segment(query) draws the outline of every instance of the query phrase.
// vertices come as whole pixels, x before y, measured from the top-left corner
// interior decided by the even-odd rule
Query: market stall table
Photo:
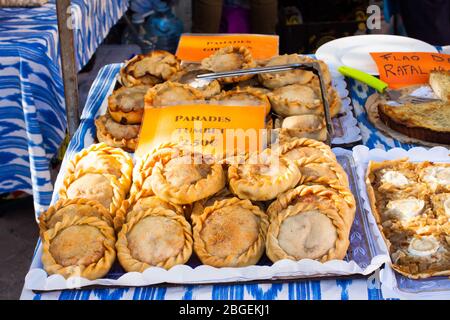
[[[55,0],[50,0],[48,4],[34,8],[0,8],[0,91],[2,95],[0,102],[0,194],[16,191],[24,191],[34,195],[35,210],[45,209],[49,205],[53,189],[49,168],[50,161],[55,155],[65,136],[66,118],[64,96],[59,54],[58,35]],[[72,0],[71,10],[73,19],[77,67],[79,71],[90,59],[111,28],[125,12],[128,6],[128,0],[109,1],[105,0]]]
[[[295,281],[286,283],[252,284],[197,285],[160,287],[114,288],[104,288],[60,291],[41,293],[35,293],[30,290],[24,289],[21,298],[26,299],[147,299],[383,299],[379,288],[378,273],[373,276],[367,278]],[[93,142],[95,134],[94,120],[102,108],[106,108],[105,101],[113,89],[121,64],[107,65],[102,69],[92,87],[84,110],[81,119],[80,127],[69,145],[65,159],[70,159],[76,153]],[[41,263],[35,254],[32,267],[36,267]],[[62,175],[59,175],[56,184],[61,183]],[[53,200],[56,200],[56,193]]]

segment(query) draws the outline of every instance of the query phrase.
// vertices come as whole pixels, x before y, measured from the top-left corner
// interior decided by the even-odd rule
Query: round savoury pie
[[[194,251],[202,262],[204,264],[216,267],[242,267],[256,264],[259,260],[264,252],[264,246],[268,225],[268,221],[266,215],[259,207],[254,205],[248,200],[241,200],[237,198],[232,198],[213,202],[214,204],[205,208],[202,214],[193,214],[191,217],[193,223]]]
[[[274,89],[282,87],[293,84],[304,84],[308,83],[312,79],[314,75],[312,72],[299,69],[295,69],[293,70],[275,73],[266,73],[258,75],[260,81],[265,87],[269,88]],[[296,54],[291,54],[287,55],[276,56],[271,59],[266,63],[266,67],[282,65],[287,64],[308,62],[304,58]]]
[[[123,85],[127,87],[131,87],[137,85],[147,85],[152,86],[170,78],[174,74],[180,70],[180,60],[170,53],[166,51],[158,50],[154,50],[147,54],[143,55],[138,55],[128,61],[120,71],[120,80]]]
[[[167,81],[163,83],[155,86],[148,91],[145,97],[145,106],[156,107],[171,105],[191,101],[200,101],[204,100],[204,97],[200,91],[188,85]]]
[[[325,141],[327,138],[327,131],[326,122],[324,117],[320,115],[311,115],[300,115],[287,117],[283,119],[281,127],[279,134],[287,136],[291,138],[306,138],[313,139],[321,141]]]
[[[105,221],[93,216],[75,216],[63,217],[61,222],[57,223],[54,227],[49,229],[42,234],[42,261],[44,268],[49,275],[55,274],[59,274],[66,278],[77,276],[93,280],[102,277],[107,274],[114,262],[116,255],[114,246],[115,242],[115,236],[114,229]]]
[[[127,190],[123,187],[115,176],[108,174],[99,173],[94,171],[86,172],[80,171],[72,175],[66,176],[63,182],[63,185],[59,192],[60,199],[67,199],[82,198],[90,200],[94,200],[98,202],[102,205],[114,216],[117,209],[118,209],[126,194]]]
[[[138,138],[140,129],[140,125],[122,124],[114,121],[109,113],[99,116],[95,121],[97,132],[97,138],[99,142],[103,142],[109,146],[114,147],[121,148],[128,151],[134,152],[137,146],[138,142]]]
[[[272,105],[273,110],[279,115],[283,117],[298,115],[310,114],[323,115],[323,106],[320,95],[318,92],[309,86],[298,84],[293,84],[287,86],[281,87],[274,90],[268,95],[268,97]]]
[[[153,266],[168,269],[176,265],[186,263],[189,259],[192,253],[192,233],[190,225],[183,216],[175,214],[172,210],[161,208],[151,208],[137,213],[124,225],[118,235],[118,239],[116,244],[118,259],[123,268],[128,272],[142,272],[146,269]]]
[[[221,86],[219,80],[212,80],[196,79],[196,76],[202,74],[206,73],[210,73],[210,71],[199,69],[198,70],[198,66],[194,67],[189,66],[184,68],[170,79],[170,81],[188,85],[200,91],[205,99],[209,99],[221,92]]]
[[[122,185],[125,191],[129,190],[131,183],[131,178],[133,167],[133,161],[130,155],[126,152],[119,148],[110,147],[104,143],[97,143],[99,144],[94,144],[78,152],[71,161],[67,164],[66,171],[66,176],[74,175],[79,172],[88,172],[93,171],[99,173],[114,175],[118,180],[119,184]]]
[[[260,153],[255,153],[246,157],[244,163],[231,165],[228,170],[228,174],[230,189],[235,195],[242,199],[247,199],[255,201],[266,201],[274,199],[283,192],[295,186],[300,179],[300,174],[296,164],[292,161],[269,149],[267,149]]]
[[[236,102],[248,105],[261,105],[265,107],[266,116],[270,113],[271,107],[270,103],[266,95],[252,88],[248,87],[246,88],[236,88],[233,90],[228,91],[224,91],[220,94],[214,97],[213,101],[217,100],[223,104],[236,105]]]
[[[337,209],[329,206],[325,203],[319,201],[310,203],[299,201],[278,213],[271,221],[268,231],[266,245],[267,256],[274,262],[284,259],[296,260],[309,259],[317,260],[324,262],[335,259],[344,259],[349,244],[347,228]]]
[[[332,180],[337,180],[338,183],[345,187],[349,188],[349,182],[347,174],[339,163],[335,161],[333,161],[326,157],[316,156],[312,156],[296,159],[298,160],[292,159],[297,165],[301,174],[300,184],[305,184],[309,183],[314,184],[322,184],[328,185],[334,181]]]
[[[324,143],[312,139],[304,138],[296,138],[285,142],[276,146],[271,145],[275,150],[288,159],[295,160],[303,158],[308,158],[314,156],[322,156],[327,158],[335,162],[337,161],[336,157],[329,146]]]
[[[141,123],[144,111],[144,97],[150,86],[144,85],[137,85],[139,86],[127,87],[123,87],[113,92],[108,99],[108,107],[109,113],[113,120],[122,124],[139,124]]]
[[[199,153],[191,153],[183,151],[176,156],[167,161],[157,162],[154,166],[150,180],[153,192],[160,198],[172,203],[181,204],[189,204],[208,197],[220,191],[225,185],[225,175],[221,164],[216,163],[212,156]]]
[[[220,72],[244,69],[252,68],[256,67],[256,63],[253,59],[250,50],[245,47],[235,47],[229,46],[220,49],[212,55],[203,59],[201,63],[202,68],[216,72]],[[244,75],[242,76],[228,77],[219,79],[221,82],[228,83],[238,82],[249,79],[253,77],[253,75]]]
[[[105,207],[96,201],[85,199],[59,199],[54,205],[50,206],[46,212],[42,213],[39,217],[39,226],[41,235],[49,229],[54,228],[57,223],[62,221],[64,217],[95,217],[108,223],[108,225],[113,226],[113,221],[111,215]]]

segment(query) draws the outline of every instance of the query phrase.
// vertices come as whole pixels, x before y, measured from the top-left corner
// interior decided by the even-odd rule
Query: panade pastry
[[[220,72],[244,69],[252,68],[256,67],[256,63],[253,59],[250,50],[245,47],[236,47],[228,46],[220,49],[210,56],[205,58],[201,61],[201,65],[203,69],[210,70],[214,72]],[[240,76],[221,78],[220,81],[226,83],[231,83],[238,82],[249,79],[253,77],[253,75],[244,75]]]
[[[311,259],[323,262],[335,259],[344,259],[349,245],[349,225],[342,216],[346,210],[343,200],[322,186],[300,186],[280,196],[269,208],[268,212],[270,216],[270,224],[267,235],[266,248],[267,256],[274,262],[284,259],[288,259],[297,261],[303,259]]]
[[[200,101],[204,100],[204,97],[200,91],[188,85],[167,81],[155,86],[148,91],[145,97],[145,106],[156,107],[171,105],[179,103],[196,101]]]
[[[202,69],[200,69],[199,69],[198,65],[194,67],[188,66],[183,68],[169,80],[175,82],[188,85],[200,91],[205,99],[209,99],[220,93],[222,88],[220,82],[217,80],[210,80],[196,79],[196,76],[204,73],[208,73],[210,72]]]
[[[219,101],[223,104],[236,105],[236,102],[242,103],[248,105],[260,105],[264,106],[266,115],[270,114],[271,107],[270,103],[266,95],[253,88],[248,87],[246,88],[235,88],[234,90],[226,91],[222,91],[222,93],[214,97],[211,101]]]
[[[123,87],[114,91],[108,99],[108,106],[109,114],[113,120],[121,124],[139,124],[141,123],[144,111],[144,98],[150,86],[144,85],[139,85],[131,87]]]
[[[115,244],[116,239],[113,227],[106,221],[94,216],[88,216],[70,215],[64,217],[51,228],[42,233],[42,258],[43,267],[49,275],[59,274],[66,278],[76,276],[85,278],[92,280],[102,277],[107,274],[114,262],[116,257]]]
[[[330,147],[324,143],[312,139],[302,138],[295,138],[285,141],[281,141],[277,146],[271,145],[275,150],[283,156],[289,159],[293,159],[308,158],[312,156],[322,156],[327,158],[335,162],[337,162],[336,156],[332,151]]]
[[[64,217],[95,217],[106,222],[109,226],[113,226],[113,220],[111,215],[105,207],[96,201],[85,199],[80,199],[77,198],[73,199],[59,199],[54,205],[50,206],[46,212],[42,213],[39,217],[39,227],[41,236],[49,229],[54,228],[57,223],[62,221]]]
[[[321,115],[312,115],[309,114],[305,115],[301,115],[291,116],[287,117],[282,120],[280,133],[290,137],[314,139],[320,141],[326,141],[328,134],[325,118]]]
[[[150,208],[144,211],[140,211],[133,215],[128,222],[125,223],[118,235],[118,239],[116,244],[118,259],[123,268],[128,272],[141,272],[150,267],[159,267],[167,269],[179,264],[185,264],[189,259],[192,253],[192,243],[193,243],[191,226],[182,215],[176,214],[171,210],[167,209],[162,208]]]
[[[333,161],[326,157],[314,156],[297,159],[292,159],[297,165],[301,174],[300,184],[323,184],[327,185],[335,181],[345,187],[349,188],[349,182],[347,174],[339,163],[335,161]]]
[[[115,121],[108,112],[107,113],[98,117],[95,121],[97,132],[97,138],[99,142],[103,142],[112,147],[121,148],[128,151],[134,152],[137,146],[140,129],[140,124],[133,125],[129,124],[124,125]]]
[[[449,225],[450,197],[447,191],[449,165],[428,162],[414,163],[404,159],[379,162],[370,162],[367,171],[366,182],[371,208],[390,253],[393,269],[406,276],[415,279],[435,276],[450,275],[449,251],[450,247],[450,230]]]
[[[300,179],[300,173],[296,164],[292,161],[269,149],[267,149],[262,152],[252,154],[246,157],[244,162],[231,165],[228,169],[228,175],[230,190],[237,196],[242,199],[247,199],[255,201],[266,201],[274,199],[283,192],[295,186]]]
[[[160,198],[176,204],[190,204],[194,202],[208,197],[218,192],[225,186],[226,178],[221,164],[216,163],[212,157],[208,155],[199,153],[192,153],[183,151],[174,156],[169,160],[157,162],[152,170],[151,179],[151,186],[154,193]]]
[[[204,264],[216,267],[242,267],[256,264],[264,253],[266,235],[268,226],[268,220],[266,215],[259,207],[254,205],[248,200],[241,200],[237,198],[232,198],[213,202],[214,204],[205,208],[202,214],[194,214],[191,216],[193,224],[194,250],[200,260]]]
[[[273,109],[277,114],[284,117],[298,115],[310,114],[323,115],[323,105],[321,101],[321,97],[319,92],[310,86],[299,84],[293,84],[287,86],[281,87],[274,90],[268,95],[270,101]]]
[[[137,85],[146,85],[153,86],[164,81],[169,79],[173,75],[180,70],[180,61],[176,56],[166,51],[156,50],[144,55],[138,55],[129,60],[120,71],[120,80],[123,85],[127,87],[131,87]]]
[[[312,72],[299,69],[295,69],[293,70],[275,73],[266,73],[258,75],[260,82],[266,87],[271,89],[275,89],[286,86],[294,84],[305,84],[311,81],[314,75]],[[287,64],[308,62],[302,57],[296,54],[291,54],[287,55],[276,56],[269,60],[265,65],[266,67],[282,65]]]

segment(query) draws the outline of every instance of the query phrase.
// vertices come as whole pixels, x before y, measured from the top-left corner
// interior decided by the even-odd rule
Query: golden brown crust
[[[127,151],[134,152],[137,147],[138,142],[139,138],[139,133],[140,125],[123,125],[125,126],[136,127],[137,130],[132,129],[137,132],[133,137],[128,139],[124,138],[118,138],[114,137],[113,133],[109,132],[106,127],[106,122],[111,115],[107,114],[99,117],[95,120],[95,124],[97,129],[97,138],[99,141],[104,143],[111,147],[121,148]]]
[[[127,87],[144,84],[147,85],[154,85],[168,79],[180,69],[180,60],[170,53],[162,50],[156,50],[144,55],[137,55],[127,62],[124,67],[121,68],[120,73],[120,80],[123,85]]]
[[[326,157],[316,156],[301,158],[295,161],[301,173],[301,179],[299,184],[320,184],[324,179],[322,178],[328,178],[330,181],[335,179],[343,186],[349,188],[349,182],[347,174],[339,163],[335,161],[333,161]]]
[[[260,208],[254,205],[248,200],[241,200],[237,198],[232,198],[219,201],[215,201],[213,205],[205,208],[201,215],[192,215],[194,243],[194,250],[201,261],[205,264],[217,267],[241,267],[256,264],[259,260],[264,252],[265,241],[268,225],[268,221],[266,215],[262,212]],[[248,249],[243,252],[230,255],[223,257],[213,255],[208,251],[208,247],[202,237],[202,231],[208,222],[208,218],[213,215],[216,211],[229,206],[236,206],[252,212],[259,221],[258,235],[256,241],[249,245]]]
[[[175,265],[187,263],[192,253],[192,243],[193,243],[191,226],[188,223],[183,216],[175,214],[170,210],[159,208],[150,208],[150,209],[136,213],[122,228],[118,235],[118,239],[116,244],[118,260],[124,269],[128,272],[142,272],[153,265],[139,260],[133,256],[129,246],[128,235],[134,227],[147,217],[162,217],[176,223],[183,230],[184,244],[181,250],[177,254],[157,263],[153,266],[169,269]]]
[[[290,138],[305,138],[312,139],[320,141],[326,141],[328,133],[324,116],[318,115],[298,115],[284,118],[279,133],[281,135],[286,135],[283,139]]]
[[[76,198],[74,199],[59,199],[55,204],[51,206],[43,213],[39,217],[39,226],[41,238],[47,230],[55,227],[56,223],[61,222],[65,216],[77,216],[81,217],[90,216],[96,217],[108,223],[108,225],[113,226],[113,220],[111,214],[101,204],[96,201],[85,199]],[[90,211],[85,209],[90,208]],[[69,210],[66,209],[70,206]],[[79,207],[82,210],[78,210]]]
[[[253,59],[250,50],[243,46],[237,47],[228,46],[221,49],[216,52],[212,55],[202,60],[201,64],[202,68],[216,72],[229,71],[237,69],[246,69],[256,67],[256,63]],[[237,76],[233,77],[221,78],[220,81],[224,83],[233,83],[243,81],[249,79],[253,77],[253,75],[245,75],[243,76]],[[222,63],[222,59],[235,59],[238,61],[236,66],[234,61],[230,61],[230,64]]]
[[[55,274],[59,274],[67,278],[74,276],[78,276],[93,280],[102,277],[107,274],[115,260],[116,254],[114,246],[115,242],[115,236],[114,229],[106,222],[95,217],[81,217],[75,216],[73,217],[64,217],[62,221],[57,223],[54,227],[44,232],[42,236],[42,261],[44,268],[49,275]],[[103,245],[104,251],[100,259],[87,265],[77,265],[63,266],[56,260],[51,251],[51,245],[59,234],[64,230],[72,226],[87,226],[96,228],[101,234],[103,238]],[[75,242],[77,238],[72,241]]]
[[[329,249],[327,253],[318,259],[320,262],[324,262],[335,259],[341,260],[345,257],[349,244],[347,227],[337,211],[319,203],[299,203],[295,206],[290,206],[273,217],[270,224],[267,236],[266,247],[267,256],[274,262],[284,259],[288,259],[297,261],[299,257],[295,257],[286,252],[281,246],[278,238],[280,233],[280,229],[283,223],[289,218],[303,213],[317,210],[322,214],[326,215],[331,221],[336,230],[337,236],[334,247]]]
[[[123,87],[116,90],[108,97],[108,107],[109,113],[114,120],[122,124],[137,124],[141,123],[144,111],[144,97],[146,93],[150,86],[144,85],[137,85],[139,86],[127,87]]]
[[[315,140],[306,138],[302,138],[298,139],[296,138],[291,141],[289,141],[280,145],[277,150],[280,154],[284,156],[290,152],[294,150],[299,150],[299,157],[310,156],[312,152],[321,154],[326,157],[334,161],[337,161],[336,157],[332,151],[330,147],[322,142]]]
[[[229,100],[236,101],[248,101],[253,104],[258,103],[265,107],[266,115],[270,114],[271,105],[266,94],[261,93],[260,91],[250,87],[241,88],[237,87],[235,89],[228,91],[223,91],[212,99],[212,101],[225,101]]]
[[[204,100],[204,97],[200,91],[186,84],[182,84],[168,81],[157,85],[150,89],[145,96],[145,107],[159,107],[167,105],[171,105],[188,101],[200,101]]]
[[[279,115],[285,117],[289,116],[309,114],[322,115],[324,111],[320,96],[317,91],[307,85],[294,84],[276,89],[269,94],[268,97],[271,103],[273,110]]]

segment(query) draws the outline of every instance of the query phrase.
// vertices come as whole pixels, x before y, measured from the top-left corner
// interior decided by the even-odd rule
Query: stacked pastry
[[[195,80],[196,75],[207,72],[218,72],[251,68],[258,66],[247,47],[225,47],[206,58],[199,64],[183,64],[173,55],[164,51],[154,51],[144,55],[139,55],[127,62],[120,72],[120,82],[123,86],[113,92],[108,101],[108,112],[96,119],[97,135],[98,140],[111,146],[123,148],[128,151],[132,151],[136,148],[144,106],[157,107],[192,101],[200,103],[211,101],[223,104],[264,105],[267,114],[266,125],[268,129],[277,129],[281,135],[288,137],[303,137],[326,141],[327,131],[319,79],[311,71],[295,70],[277,73],[229,77],[211,81]],[[320,65],[327,92],[326,96],[329,102],[332,117],[337,115],[341,106],[341,100],[332,84],[330,73],[325,63],[303,56],[293,54],[278,56],[258,65],[274,66],[282,64],[317,61]],[[144,105],[144,95],[148,94]]]
[[[39,226],[43,249],[42,260],[45,270],[50,274],[60,274],[67,278],[71,276],[79,276],[89,279],[94,279],[102,277],[109,271],[116,257],[115,243],[116,237],[114,229],[113,218],[117,210],[128,193],[131,184],[132,160],[128,154],[120,149],[108,147],[104,144],[97,144],[81,151],[68,164],[62,187],[59,194],[61,199],[40,216]]]
[[[389,250],[392,261],[392,267],[398,272],[413,279],[437,276],[450,275],[450,164],[425,162],[421,163],[413,163],[405,159],[380,162],[370,162],[368,168],[366,182],[372,210]]]

